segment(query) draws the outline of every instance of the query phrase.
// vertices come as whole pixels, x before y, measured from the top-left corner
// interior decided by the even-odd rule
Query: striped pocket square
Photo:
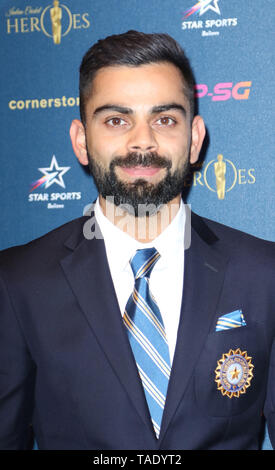
[[[242,310],[237,310],[221,316],[220,316],[217,322],[216,327],[216,332],[233,328],[239,327],[246,326],[246,323],[243,315]]]

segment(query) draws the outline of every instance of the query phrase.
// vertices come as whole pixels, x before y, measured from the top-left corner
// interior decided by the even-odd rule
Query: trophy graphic
[[[225,187],[226,181],[225,177],[226,171],[226,164],[224,160],[223,162],[223,156],[224,155],[220,154],[216,157],[218,161],[214,163],[214,168],[216,179],[216,186],[218,199],[224,199],[225,195]]]
[[[59,2],[58,0],[54,0],[53,5],[54,5],[50,10],[50,14],[52,26],[53,40],[55,44],[60,44],[61,40],[61,31],[62,25],[61,27],[62,10],[59,6]]]

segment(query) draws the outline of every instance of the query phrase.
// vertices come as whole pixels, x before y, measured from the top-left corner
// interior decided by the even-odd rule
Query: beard
[[[124,157],[115,157],[111,162],[108,170],[95,160],[89,153],[87,148],[87,152],[89,159],[89,168],[100,195],[106,199],[112,197],[112,203],[136,217],[151,216],[157,213],[163,205],[168,203],[181,193],[183,189],[184,181],[190,170],[189,158],[187,159],[181,168],[176,170],[172,173],[171,168],[172,164],[170,160],[165,157],[159,155],[155,152],[150,152],[143,154],[133,152],[129,153]],[[159,168],[166,168],[166,174],[160,182],[153,184],[142,178],[139,178],[132,182],[124,182],[117,177],[115,170],[116,166],[127,168],[139,166],[147,167],[151,166]]]

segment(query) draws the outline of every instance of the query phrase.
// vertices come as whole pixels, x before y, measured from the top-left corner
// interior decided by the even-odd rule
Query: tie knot
[[[130,262],[131,268],[132,268],[135,279],[137,279],[145,277],[149,278],[153,268],[160,256],[159,252],[154,248],[148,248],[142,249],[137,250],[135,254],[132,258]]]

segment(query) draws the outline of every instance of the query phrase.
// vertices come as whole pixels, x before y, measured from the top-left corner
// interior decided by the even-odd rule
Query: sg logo
[[[225,101],[231,98],[231,97],[237,100],[244,100],[248,99],[250,93],[250,89],[252,82],[250,81],[242,81],[233,86],[233,82],[225,82],[219,83],[214,86],[213,92],[209,92],[208,86],[205,84],[199,84],[195,85],[195,98],[202,98],[206,96],[210,96],[213,101]]]

